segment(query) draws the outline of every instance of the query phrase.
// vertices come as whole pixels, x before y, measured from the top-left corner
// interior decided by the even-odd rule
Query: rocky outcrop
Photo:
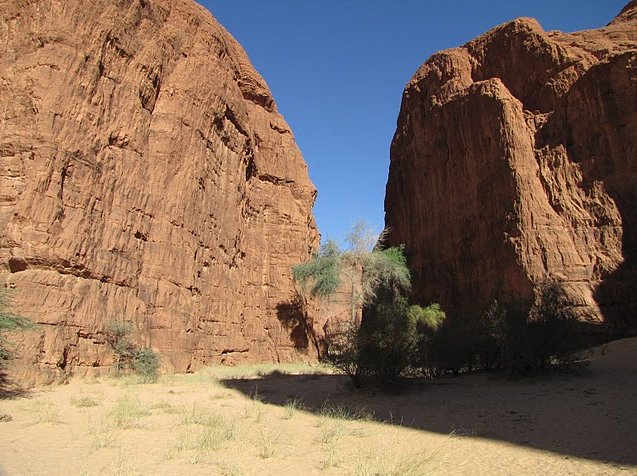
[[[637,303],[637,2],[632,1],[613,22],[604,28],[568,34],[555,31],[545,32],[535,20],[524,17],[504,24],[461,47],[434,54],[417,72],[406,87],[391,151],[391,162],[385,202],[386,225],[391,228],[391,243],[404,243],[415,273],[415,299],[426,302],[437,301],[454,315],[481,313],[493,299],[505,300],[511,306],[527,307],[535,298],[538,283],[547,278],[560,279],[582,317],[596,323],[604,321],[623,331],[636,323]]]
[[[70,372],[83,373],[112,364],[112,354],[105,341],[104,326],[110,320],[126,320],[134,325],[136,342],[158,350],[165,368],[186,372],[207,363],[312,358],[314,347],[293,334],[276,309],[294,297],[290,266],[307,258],[319,243],[311,208],[316,194],[290,129],[276,109],[272,95],[240,47],[206,10],[189,0],[7,1],[1,3],[0,20],[0,261],[3,283],[12,288],[15,310],[38,323],[38,330],[12,337],[19,345],[20,360],[13,363],[14,372],[28,374],[35,367],[52,378]]]

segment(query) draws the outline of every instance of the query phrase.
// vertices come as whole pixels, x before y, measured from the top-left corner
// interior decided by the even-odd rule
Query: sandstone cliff
[[[474,314],[483,310],[495,298],[508,300],[509,305],[526,306],[533,301],[538,282],[549,276],[564,281],[567,291],[583,317],[593,322],[607,321],[621,332],[636,322],[637,308],[637,1],[632,1],[611,24],[604,28],[568,34],[555,31],[545,32],[534,19],[523,18],[508,22],[463,46],[435,54],[418,70],[405,89],[397,128],[391,148],[391,162],[385,202],[386,225],[392,228],[391,243],[404,243],[415,272],[415,298],[424,302],[437,301],[454,314]]]
[[[307,258],[318,243],[312,209],[316,193],[289,127],[279,114],[265,82],[254,70],[243,50],[207,11],[190,0],[2,1],[0,7],[0,264],[2,282],[13,289],[16,310],[39,324],[37,331],[12,337],[19,342],[21,360],[14,362],[14,371],[28,374],[34,367],[54,378],[72,370],[81,373],[112,364],[112,355],[103,335],[106,321],[123,319],[134,324],[137,344],[153,346],[167,368],[185,372],[206,363],[296,359],[316,352],[303,329],[294,329],[276,313],[278,305],[293,298],[290,266]]]

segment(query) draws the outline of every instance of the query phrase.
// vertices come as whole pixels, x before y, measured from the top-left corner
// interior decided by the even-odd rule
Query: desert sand
[[[351,390],[346,377],[332,374],[322,366],[258,366],[234,368],[211,367],[193,374],[163,376],[157,383],[143,384],[131,378],[72,379],[67,385],[38,388],[0,401],[0,475],[161,475],[184,474],[255,475],[348,474],[357,475],[486,474],[637,474],[637,338],[611,343],[590,357],[590,365],[582,372],[510,381],[501,375],[487,373],[412,382],[393,393]]]

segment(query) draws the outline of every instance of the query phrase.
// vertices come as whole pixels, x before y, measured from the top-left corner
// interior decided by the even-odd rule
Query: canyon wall
[[[460,47],[437,53],[419,68],[405,89],[397,127],[391,149],[391,162],[385,200],[386,225],[391,228],[390,244],[404,243],[415,275],[414,298],[422,302],[438,302],[453,315],[477,315],[496,298],[515,308],[526,308],[535,300],[539,283],[548,278],[561,281],[581,318],[621,334],[636,328],[637,301],[637,2],[632,0],[608,27],[569,34],[543,30],[537,21],[526,17],[510,21]]]
[[[204,8],[188,0],[28,0],[0,1],[0,279],[10,291],[14,310],[37,323],[36,330],[10,336],[17,344],[17,359],[11,363],[11,371],[21,379],[57,380],[72,372],[80,375],[105,369],[114,361],[104,333],[108,321],[130,322],[135,342],[157,350],[166,370],[187,371],[208,363],[235,363],[260,360],[283,361],[317,357],[311,329],[286,314],[286,303],[295,301],[290,266],[308,258],[319,243],[311,208],[317,195],[291,131],[278,112],[268,87],[251,65],[244,51]]]

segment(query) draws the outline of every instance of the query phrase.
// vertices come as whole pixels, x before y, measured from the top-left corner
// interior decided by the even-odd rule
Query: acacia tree
[[[382,250],[376,246],[385,232],[377,237],[365,222],[358,222],[346,236],[349,248],[342,252],[333,240],[328,240],[311,260],[293,267],[293,277],[304,297],[317,298],[328,302],[334,299],[338,291],[347,283],[350,295],[350,323],[355,323],[358,310],[374,301],[378,290],[381,286],[391,283],[391,287],[397,292],[408,293],[410,289],[411,276],[401,247],[395,247]]]
[[[433,320],[427,309],[409,305],[406,297],[411,288],[411,278],[402,247],[381,248],[372,244],[378,241],[370,239],[369,228],[358,223],[347,237],[350,247],[347,251],[340,251],[334,242],[328,241],[311,261],[293,267],[293,275],[303,297],[331,301],[340,289],[349,285],[351,318],[349,324],[331,336],[325,359],[332,365],[349,375],[356,386],[360,386],[362,378],[366,376],[378,377],[382,380],[390,380],[396,377],[416,360],[415,356],[422,345],[421,335],[425,328],[436,330],[444,316]],[[356,321],[356,315],[359,309],[365,309],[365,315],[360,327]]]
[[[341,284],[341,257],[342,253],[334,241],[330,240],[322,244],[318,253],[309,261],[305,263],[299,264],[293,267],[293,278],[299,287],[302,296],[328,300],[333,299]]]

